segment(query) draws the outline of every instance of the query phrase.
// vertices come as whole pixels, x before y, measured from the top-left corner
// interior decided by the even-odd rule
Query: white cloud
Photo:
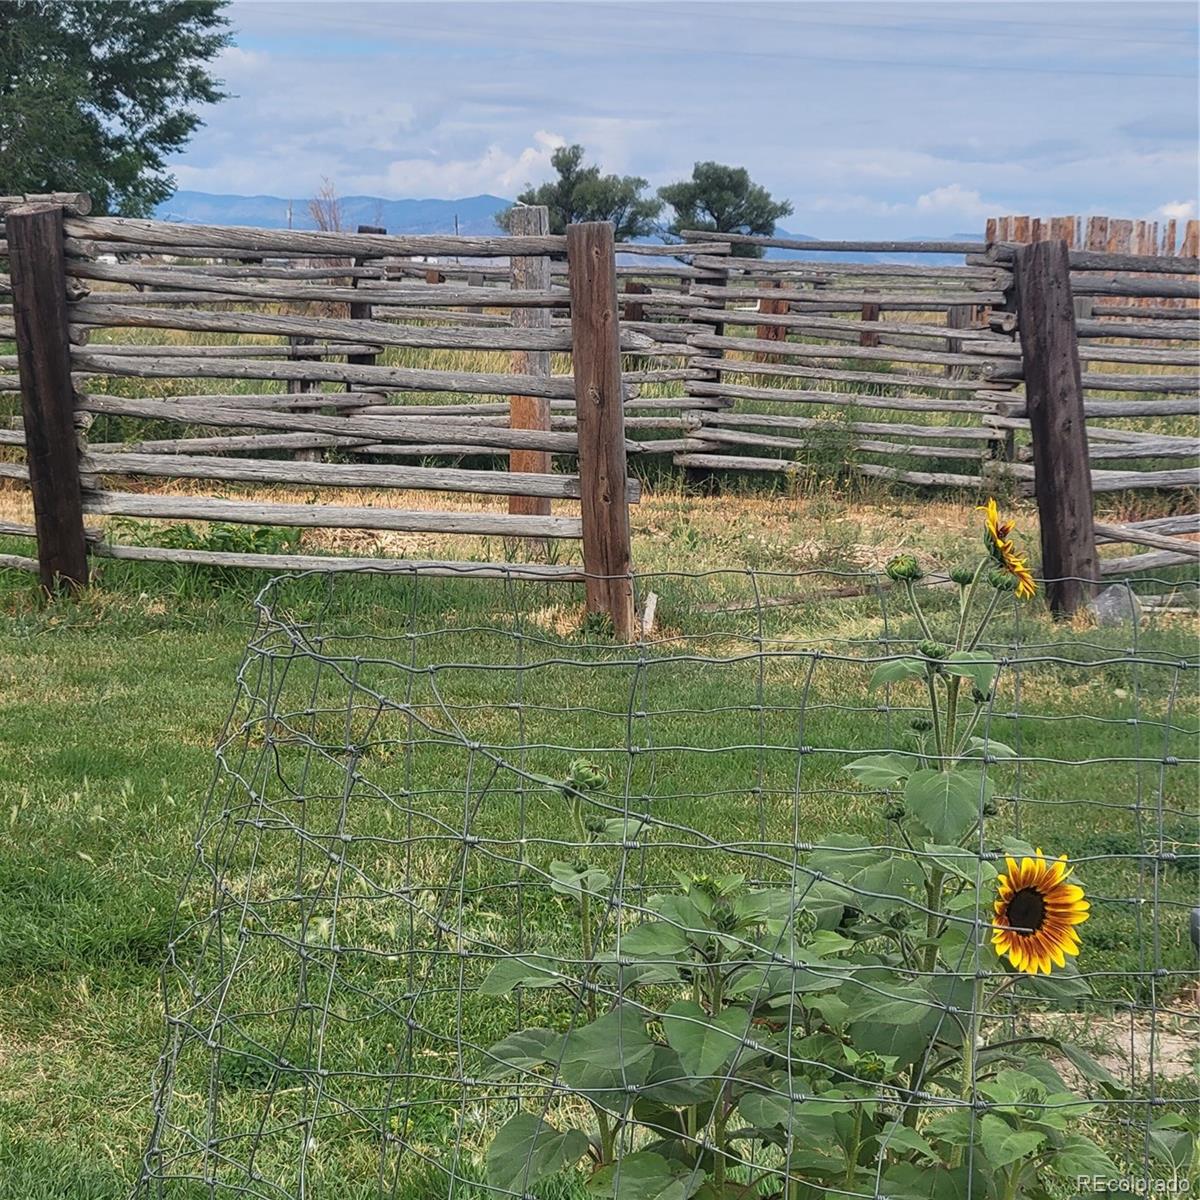
[[[978,190],[966,188],[956,182],[935,188],[919,196],[916,201],[916,210],[923,213],[943,213],[974,217],[984,216],[997,211],[997,205],[984,200]]]
[[[1177,201],[1163,204],[1154,213],[1166,219],[1188,220],[1197,216],[1197,205],[1195,201]]]
[[[391,160],[382,175],[365,176],[352,180],[355,189],[370,192],[382,189],[382,194],[401,196],[458,196],[491,191],[505,196],[521,189],[528,183],[543,179],[551,173],[550,161],[554,151],[567,142],[562,135],[540,129],[533,135],[532,143],[514,154],[495,144],[488,145],[481,155],[475,158],[441,159],[434,157],[411,157]]]

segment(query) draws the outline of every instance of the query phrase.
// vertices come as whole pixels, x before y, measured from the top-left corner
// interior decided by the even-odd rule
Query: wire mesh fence
[[[1187,927],[1197,888],[1197,649],[1193,626],[1164,619],[1109,628],[1062,628],[987,580],[733,571],[639,579],[640,593],[658,592],[658,631],[619,646],[557,590],[521,582],[390,580],[393,604],[368,618],[338,601],[353,581],[276,580],[263,591],[175,923],[163,982],[168,1030],[138,1194],[147,1197],[571,1198],[1046,1197],[1186,1189],[1196,1181],[1196,952]]]

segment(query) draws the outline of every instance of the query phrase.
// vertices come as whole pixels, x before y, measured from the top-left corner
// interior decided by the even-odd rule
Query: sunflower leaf
[[[924,660],[908,657],[883,662],[874,670],[869,685],[869,691],[881,685],[916,678],[923,678],[927,672]]]
[[[925,769],[913,773],[905,787],[905,802],[909,811],[922,825],[934,841],[944,844],[955,844],[976,824],[984,805],[991,796],[992,784],[981,771],[940,771]]]
[[[942,663],[942,669],[944,673],[971,679],[977,689],[984,694],[989,692],[998,667],[993,655],[985,651],[960,651],[952,651]]]

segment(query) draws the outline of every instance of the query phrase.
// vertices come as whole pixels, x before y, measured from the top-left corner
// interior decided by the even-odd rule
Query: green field
[[[432,913],[498,950],[561,938],[563,906],[538,880],[569,830],[555,792],[535,780],[561,778],[581,751],[606,769],[611,806],[649,812],[677,832],[643,854],[631,895],[682,870],[742,870],[756,878],[779,878],[783,856],[758,860],[745,846],[783,847],[851,829],[886,843],[879,797],[851,782],[842,767],[856,751],[905,744],[909,708],[920,698],[897,689],[882,712],[862,661],[916,632],[891,597],[886,628],[878,595],[830,599],[831,577],[757,580],[758,595],[794,601],[758,609],[747,577],[658,578],[660,639],[639,662],[583,623],[579,597],[559,586],[359,579],[283,585],[277,610],[298,625],[321,619],[333,671],[293,652],[276,628],[246,661],[244,697],[224,755],[248,780],[218,790],[202,827],[200,813],[253,621],[254,580],[108,563],[100,584],[79,603],[36,604],[25,577],[0,576],[0,691],[5,729],[0,764],[0,1196],[5,1200],[111,1200],[133,1184],[151,1122],[151,1077],[165,1036],[159,970],[197,835],[220,876],[267,905],[251,971],[238,974],[225,1004],[242,1018],[218,1068],[221,1129],[232,1136],[254,1129],[264,1089],[262,1046],[301,1062],[307,1037],[280,1033],[295,998],[296,880],[323,896],[320,854],[300,851],[295,829],[353,833],[352,875],[371,882],[338,908],[346,944],[388,951],[346,963],[325,1044],[331,1092],[359,1114],[327,1106],[306,1165],[311,1196],[374,1196],[379,1144],[364,1131],[405,1035],[387,1003],[424,978],[415,1051],[421,1065],[405,1139],[431,1166],[409,1158],[395,1196],[415,1200],[446,1196],[445,1169],[474,1178],[488,1131],[512,1106],[464,1099],[451,1077],[518,1020],[512,1001],[456,1000],[457,970],[428,954]],[[1194,620],[1186,615],[1151,618],[1131,655],[1129,629],[1058,628],[1029,610],[997,624],[997,639],[1026,647],[996,696],[994,736],[1019,746],[1025,762],[996,769],[1001,805],[988,834],[1014,833],[1076,859],[1094,905],[1081,964],[1101,998],[1065,1020],[1097,1019],[1095,1050],[1116,1052],[1122,1002],[1179,1009],[1194,965],[1184,919],[1196,891],[1197,703]],[[731,558],[855,569],[903,544],[955,562],[970,510],[938,505],[918,530],[915,505],[867,514],[763,499],[731,519],[720,502],[662,495],[641,515],[642,561],[705,566]],[[213,888],[207,866],[184,888],[170,1001],[176,1010],[184,978],[213,984],[214,963],[199,956]],[[172,1119],[200,1129],[213,1057],[196,1042],[182,1055]],[[303,1156],[285,1129],[265,1141],[256,1169],[285,1186]],[[263,760],[263,710],[252,698],[275,698],[275,757]],[[362,779],[347,818],[343,787],[351,747]],[[459,857],[465,811],[481,846],[464,867]],[[281,818],[260,828],[238,823],[251,810]],[[480,954],[465,967],[468,986],[491,964]],[[1188,1094],[1177,1078],[1158,1085],[1165,1096]],[[1161,848],[1182,857],[1164,862],[1140,857]],[[376,693],[412,707],[379,709]],[[201,1186],[166,1194],[208,1196]],[[294,795],[310,797],[299,820]]]

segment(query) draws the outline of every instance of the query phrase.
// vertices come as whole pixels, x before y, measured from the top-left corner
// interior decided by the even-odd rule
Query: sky
[[[852,0],[569,2],[234,0],[229,9],[234,43],[215,64],[233,98],[205,112],[206,123],[171,167],[181,189],[307,198],[328,178],[342,195],[457,198],[487,192],[508,197],[551,176],[550,157],[557,146],[580,141],[606,171],[644,176],[654,187],[687,175],[696,159],[746,166],[755,180],[796,208],[787,229],[823,237],[939,236],[980,231],[987,216],[1089,214],[1156,219],[1197,216],[1198,5],[1134,0],[1043,2]]]

